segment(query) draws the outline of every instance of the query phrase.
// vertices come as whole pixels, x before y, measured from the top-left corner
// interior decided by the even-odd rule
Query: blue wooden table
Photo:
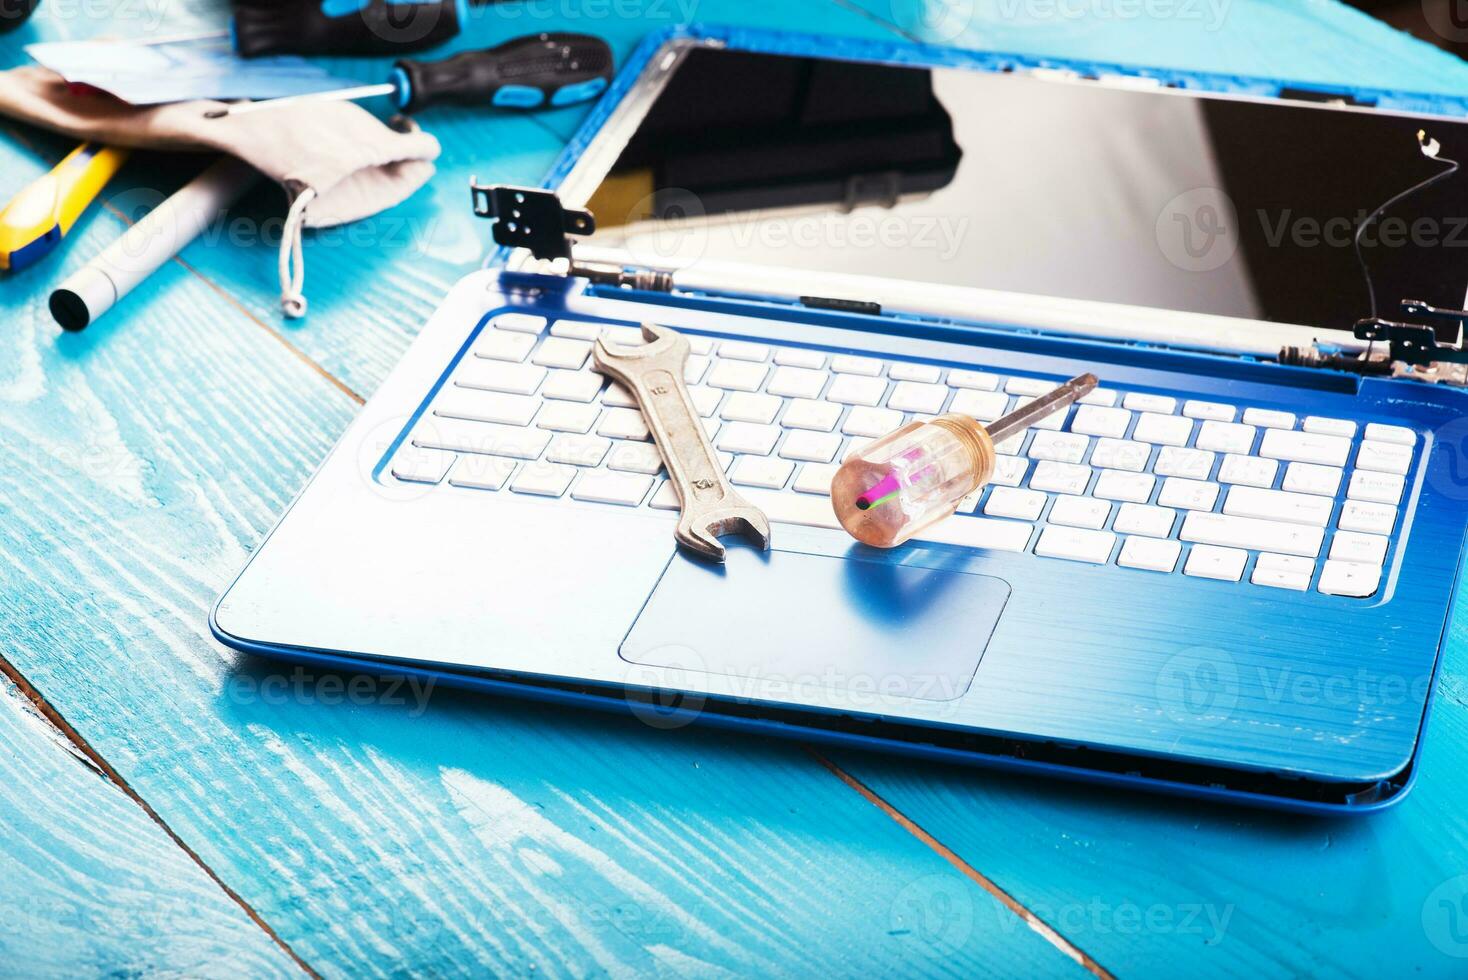
[[[278,192],[262,188],[235,211],[266,234],[195,243],[86,334],[61,336],[44,308],[50,286],[117,236],[141,188],[169,191],[200,166],[193,161],[133,163],[48,262],[0,282],[0,918],[0,972],[12,974],[338,975],[348,973],[740,974],[1147,975],[1465,975],[1468,953],[1468,624],[1454,623],[1416,791],[1400,807],[1361,821],[1302,820],[692,730],[660,732],[626,719],[284,668],[235,654],[209,637],[208,605],[401,353],[448,285],[477,264],[484,232],[467,214],[466,178],[535,182],[582,116],[569,108],[533,118],[438,110],[420,118],[445,146],[433,184],[356,232],[308,240],[310,318],[285,322],[277,311],[272,231],[283,209]],[[1468,95],[1468,66],[1329,0],[1085,0],[517,0],[479,13],[459,46],[483,46],[534,29],[582,29],[605,35],[623,57],[646,32],[690,19],[880,37],[909,36],[1048,57],[1093,59]],[[46,0],[30,25],[0,40],[0,67],[19,63],[32,40],[189,32],[224,23],[218,0]],[[63,140],[0,121],[0,196],[42,174],[69,148]],[[354,59],[338,70],[376,81],[384,63]]]

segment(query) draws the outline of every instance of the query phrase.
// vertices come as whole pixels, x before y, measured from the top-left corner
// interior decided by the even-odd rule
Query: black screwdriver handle
[[[456,0],[234,0],[234,31],[236,51],[243,57],[285,54],[312,55],[392,55],[425,50],[449,40],[461,32],[460,5]]]
[[[393,79],[399,109],[408,113],[437,102],[464,105],[492,105],[508,108],[530,109],[572,104],[592,98],[604,90],[612,74],[613,60],[609,46],[601,38],[576,33],[543,33],[517,38],[493,48],[463,53],[440,61],[424,62],[403,59],[396,62]]]

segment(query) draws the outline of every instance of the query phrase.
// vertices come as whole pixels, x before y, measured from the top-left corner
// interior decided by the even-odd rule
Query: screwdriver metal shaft
[[[1087,373],[1074,378],[984,427],[995,444],[1024,431],[1056,411],[1073,403],[1095,389],[1099,381],[1094,374]]]

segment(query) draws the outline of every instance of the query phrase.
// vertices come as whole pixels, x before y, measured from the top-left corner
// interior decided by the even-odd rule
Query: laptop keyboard
[[[1418,438],[1411,429],[1145,392],[1102,388],[997,447],[1001,456],[991,484],[965,499],[958,515],[929,528],[916,539],[1044,557],[1362,599],[1377,593]],[[483,330],[392,459],[389,472],[399,481],[447,485],[469,492],[508,492],[623,507],[676,510],[678,501],[633,398],[589,368],[592,341],[600,334],[627,346],[644,343],[637,328],[503,313]],[[828,499],[831,477],[852,449],[909,421],[954,411],[989,422],[1063,381],[686,334],[694,349],[685,372],[692,399],[733,483],[774,522],[839,529]]]

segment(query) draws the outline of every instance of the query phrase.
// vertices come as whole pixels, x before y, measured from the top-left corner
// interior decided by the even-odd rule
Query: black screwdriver
[[[398,60],[387,83],[231,105],[205,113],[211,119],[305,101],[350,100],[389,95],[400,112],[411,113],[431,104],[486,105],[504,108],[529,109],[570,105],[594,99],[605,89],[612,75],[612,53],[607,43],[597,37],[572,33],[542,33],[513,39],[493,48],[466,52],[438,61]]]
[[[425,50],[449,40],[461,31],[468,6],[483,6],[496,0],[299,0],[234,0],[233,32],[237,52],[244,57],[284,54],[315,55],[395,55]]]

